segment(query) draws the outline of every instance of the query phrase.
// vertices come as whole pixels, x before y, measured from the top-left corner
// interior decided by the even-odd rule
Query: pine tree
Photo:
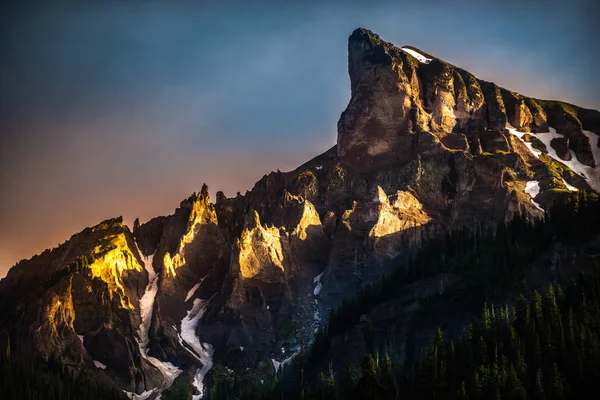
[[[507,397],[516,400],[527,399],[527,393],[522,383],[519,378],[516,370],[512,364],[511,364],[509,368],[508,374],[507,385]]]
[[[538,400],[542,400],[546,399],[546,396],[544,388],[544,384],[543,375],[541,369],[538,368],[535,379],[534,399]]]
[[[379,375],[382,388],[385,395],[387,399],[395,400],[399,398],[399,392],[397,383],[394,372],[393,372],[391,359],[387,353],[385,353],[382,365],[380,369]]]
[[[464,381],[461,381],[461,384],[460,389],[457,395],[457,399],[460,400],[469,400],[469,397],[467,393],[466,386]]]
[[[347,367],[347,376],[345,393],[347,397],[353,392],[356,386],[357,380],[357,375],[356,370],[353,364],[349,363]]]
[[[321,372],[319,375],[317,386],[316,399],[319,400],[327,400],[327,385],[326,383],[324,374]]]
[[[356,399],[374,399],[382,397],[382,389],[379,382],[375,366],[375,362],[371,354],[367,354],[364,359],[361,367],[362,375],[356,386],[356,388],[351,398]]]

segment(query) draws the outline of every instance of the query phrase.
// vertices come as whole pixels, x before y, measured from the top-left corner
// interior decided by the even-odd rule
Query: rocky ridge
[[[362,27],[350,35],[348,60],[352,94],[349,105],[339,118],[337,145],[292,171],[266,174],[248,193],[227,199],[220,191],[212,204],[206,186],[182,202],[172,215],[135,223],[132,231],[117,218],[80,232],[59,247],[17,264],[0,283],[0,327],[10,334],[12,352],[60,358],[67,366],[89,368],[140,398],[153,398],[181,379],[190,379],[200,399],[213,376],[250,373],[258,378],[273,373],[275,367],[306,347],[329,309],[365,285],[392,271],[401,259],[419,247],[422,242],[450,229],[511,219],[516,212],[535,219],[558,198],[573,190],[600,190],[599,158],[600,113],[560,102],[533,99],[495,85],[413,47],[397,48]],[[418,290],[438,283],[424,282]]]

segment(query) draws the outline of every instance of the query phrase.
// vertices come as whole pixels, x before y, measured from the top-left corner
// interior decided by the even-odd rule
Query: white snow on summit
[[[420,53],[412,49],[404,47],[400,49],[407,53],[416,58],[419,62],[424,63],[428,63],[433,59],[427,57]]]

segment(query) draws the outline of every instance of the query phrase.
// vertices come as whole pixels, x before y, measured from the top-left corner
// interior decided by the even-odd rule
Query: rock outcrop
[[[561,138],[553,138],[550,144],[555,150],[557,154],[562,160],[566,161],[570,161],[572,158],[569,146],[569,137],[563,137]]]
[[[22,356],[33,353],[45,359],[58,358],[65,364],[76,368],[87,367],[95,370],[97,361],[106,367],[101,373],[112,379],[125,390],[141,392],[150,389],[160,383],[160,372],[142,358],[135,337],[135,331],[140,322],[139,313],[140,302],[148,277],[135,246],[132,234],[119,218],[105,221],[92,228],[88,228],[72,237],[62,245],[16,265],[0,283],[0,312],[3,316],[0,322],[9,331],[11,342],[17,347],[12,351]]]

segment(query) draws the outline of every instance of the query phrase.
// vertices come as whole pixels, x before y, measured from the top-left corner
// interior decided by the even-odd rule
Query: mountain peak
[[[435,57],[413,46],[396,47],[365,28],[358,28],[349,36],[348,51],[348,64],[352,94],[350,103],[338,122],[337,156],[359,170],[370,171],[394,164],[405,165],[425,151],[461,150],[473,155],[496,150],[515,151],[523,142],[520,137],[516,146],[510,144],[515,140],[506,129],[510,125],[520,132],[528,132],[535,142],[535,134],[549,132],[549,125],[566,138],[560,151],[566,158],[570,154],[566,147],[570,147],[581,166],[580,170],[597,165],[592,152],[598,139],[585,131],[600,131],[599,112],[561,103],[530,98],[481,80],[470,73]],[[598,187],[597,171],[589,170],[586,177],[589,183]],[[525,149],[518,150],[524,158],[540,158]],[[499,142],[507,143],[497,148]]]
[[[600,190],[599,112],[562,103],[529,98],[505,89],[410,46],[398,48],[367,29],[359,28],[349,38],[348,66],[351,80],[351,100],[339,119],[337,145],[290,172],[265,174],[251,190],[230,199],[218,191],[216,204],[211,204],[207,185],[184,200],[172,215],[154,218],[142,224],[136,218],[132,234],[120,218],[108,219],[75,235],[62,245],[16,265],[0,283],[0,355],[7,346],[3,328],[17,341],[16,356],[36,352],[47,359],[51,356],[110,380],[121,389],[142,394],[134,398],[167,397],[168,390],[194,386],[197,392],[210,391],[210,382],[241,376],[261,364],[251,375],[259,380],[273,374],[281,364],[291,360],[325,323],[324,316],[345,298],[392,272],[430,240],[456,228],[489,226],[519,214],[531,219],[542,216],[555,200],[566,200],[574,190]],[[455,285],[463,293],[465,281],[453,271],[440,277],[413,281],[403,293],[418,292],[428,299]],[[402,320],[412,327],[420,324],[421,314],[399,308]],[[351,339],[352,348],[367,348],[359,328],[358,341]],[[405,332],[397,342],[408,349]],[[213,380],[202,381],[213,369]]]
[[[373,32],[365,28],[361,27],[359,27],[353,31],[350,37],[349,36],[349,41],[371,40],[381,40],[379,36]]]
[[[415,60],[421,63],[428,63],[435,57],[413,46],[408,45],[400,48],[393,45],[393,44],[381,39],[379,35],[367,29],[360,27],[353,31],[349,38],[349,58],[362,61],[366,61],[375,64],[390,64],[393,59],[398,57],[407,59]],[[353,52],[359,53],[355,56]]]

